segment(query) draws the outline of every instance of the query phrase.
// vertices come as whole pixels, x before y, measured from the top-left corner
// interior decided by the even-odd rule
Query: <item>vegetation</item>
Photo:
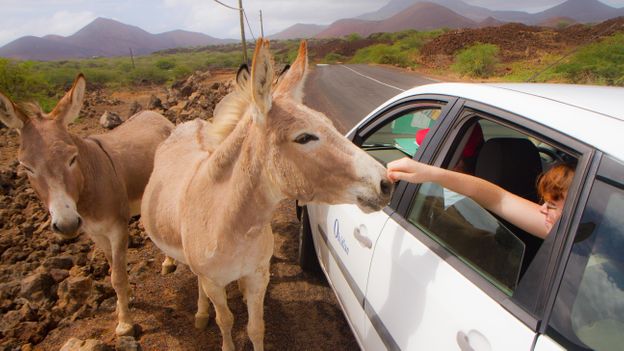
[[[349,62],[354,63],[375,63],[396,65],[402,67],[412,67],[416,65],[416,61],[421,47],[428,41],[442,34],[444,31],[440,30],[425,32],[421,32],[414,30],[409,30],[395,33],[377,33],[373,34],[368,38],[385,43],[375,44],[358,50]]]
[[[495,68],[499,60],[497,56],[499,52],[499,48],[495,45],[491,44],[476,43],[462,50],[456,55],[455,62],[452,66],[453,70],[461,74],[476,77],[488,77],[494,74]]]
[[[624,86],[624,32],[610,37],[600,42],[588,45],[581,49],[569,59],[567,63],[562,63],[556,67],[555,72],[559,73],[566,77],[569,81],[576,83],[608,85],[613,85]]]
[[[136,57],[132,61],[130,57],[100,58],[77,60],[68,60],[48,62],[18,61],[0,58],[0,89],[16,101],[37,101],[47,112],[58,100],[60,94],[69,88],[78,73],[82,72],[86,76],[89,87],[110,88],[126,87],[136,85],[160,84],[169,83],[187,76],[198,70],[202,70],[218,67],[236,68],[241,62],[241,55],[239,51],[221,52],[199,51],[195,52],[171,53],[156,53],[151,55]]]
[[[219,67],[236,68],[241,62],[240,46],[231,45],[218,47],[174,49],[132,59],[128,57],[100,58],[46,62],[20,61],[0,58],[0,90],[16,101],[36,101],[47,111],[56,103],[61,94],[70,87],[76,75],[80,72],[85,73],[89,87],[114,88],[151,84],[167,84],[186,77],[196,71]],[[450,68],[459,74],[482,78],[502,74],[498,77],[507,81],[566,82],[624,86],[624,32],[580,48],[572,55],[566,58],[563,53],[542,53],[529,59],[500,64],[498,59],[499,49],[496,45],[477,43],[464,49],[455,56],[455,62]],[[395,33],[374,33],[366,38],[354,33],[339,39],[322,39],[310,41],[311,58],[327,63],[370,63],[387,64],[405,67],[415,67],[419,61],[421,48],[429,41],[446,32],[446,30],[424,31],[408,30]],[[296,57],[299,45],[299,40],[284,40],[272,44],[277,62],[283,64],[290,63]],[[367,45],[350,56],[340,52],[326,52],[315,58],[314,49],[340,39],[350,47]]]

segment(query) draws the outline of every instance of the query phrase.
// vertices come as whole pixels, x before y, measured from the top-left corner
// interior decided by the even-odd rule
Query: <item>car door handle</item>
[[[467,334],[462,331],[457,332],[456,340],[460,350],[465,351],[491,351],[491,346],[489,342],[485,336],[481,333],[475,330],[470,330]]]
[[[372,248],[372,242],[370,238],[368,238],[367,234],[367,230],[366,226],[362,225],[358,226],[354,230],[353,234],[356,240],[364,247],[369,249]]]

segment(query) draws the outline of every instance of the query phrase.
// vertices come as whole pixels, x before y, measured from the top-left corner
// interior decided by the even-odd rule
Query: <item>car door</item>
[[[329,256],[321,255],[320,259],[356,334],[361,338],[365,329],[365,323],[369,322],[365,317],[363,306],[370,262],[376,241],[389,217],[394,211],[391,205],[382,211],[366,214],[354,205],[335,205],[333,206],[308,206],[308,212],[312,223],[318,223],[317,228],[312,228],[315,241],[319,240],[327,249]],[[356,143],[382,164],[401,157],[412,157],[418,148],[415,137],[419,130],[434,127],[437,120],[447,113],[450,106],[448,100],[424,98],[417,101],[401,102],[369,120],[357,130]],[[398,202],[400,191],[394,193],[393,202]]]
[[[531,265],[524,263],[526,258],[531,264],[533,253],[541,248],[541,243],[535,248],[507,223],[494,216],[470,199],[451,192],[433,183],[408,185],[396,212],[386,224],[378,239],[371,263],[364,305],[367,317],[370,321],[363,344],[371,345],[370,349],[409,350],[531,350],[538,335],[541,308],[516,301],[520,292],[527,290],[522,283]],[[453,168],[462,154],[471,133],[479,123],[485,137],[483,149],[501,139],[512,139],[519,144],[539,145],[540,139],[547,141],[565,137],[507,113],[467,102],[457,122],[444,137],[428,144],[423,155],[431,153],[432,159],[421,156],[420,160],[446,168]],[[580,168],[587,167],[587,158],[575,153],[562,152],[556,155],[578,158]],[[523,155],[510,155],[513,163],[522,162]],[[547,166],[550,161],[544,156],[539,162]],[[536,179],[528,179],[527,187],[534,186]],[[582,176],[578,175],[573,186],[578,186]],[[488,167],[498,167],[497,162],[490,162]],[[529,295],[537,301],[539,294]],[[542,274],[535,281],[543,282]],[[524,130],[527,125],[533,130]]]
[[[595,179],[587,184],[588,197],[584,206],[579,206],[578,215],[579,219],[573,224],[570,236],[563,243],[565,255],[565,269],[559,279],[558,289],[554,290],[556,298],[546,329],[546,335],[540,336],[534,350],[541,351],[563,347],[568,350],[621,350],[624,344],[624,250],[624,175],[624,163],[605,155],[600,162]]]

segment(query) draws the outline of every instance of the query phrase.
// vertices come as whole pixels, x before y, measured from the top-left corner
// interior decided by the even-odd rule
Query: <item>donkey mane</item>
[[[204,136],[205,144],[202,146],[210,152],[214,151],[235,128],[246,112],[252,102],[248,81],[244,80],[238,82],[234,91],[225,96],[216,106],[214,112],[212,122],[209,128],[204,128]]]

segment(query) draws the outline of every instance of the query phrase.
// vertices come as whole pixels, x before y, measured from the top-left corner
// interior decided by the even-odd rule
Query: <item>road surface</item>
[[[420,85],[437,82],[435,80],[427,78],[415,73],[387,66],[372,66],[360,64],[352,64],[346,65],[338,64],[336,65],[319,65],[313,66],[306,83],[304,103],[312,108],[325,113],[334,123],[339,131],[345,133],[378,106],[390,98],[407,89]]]

